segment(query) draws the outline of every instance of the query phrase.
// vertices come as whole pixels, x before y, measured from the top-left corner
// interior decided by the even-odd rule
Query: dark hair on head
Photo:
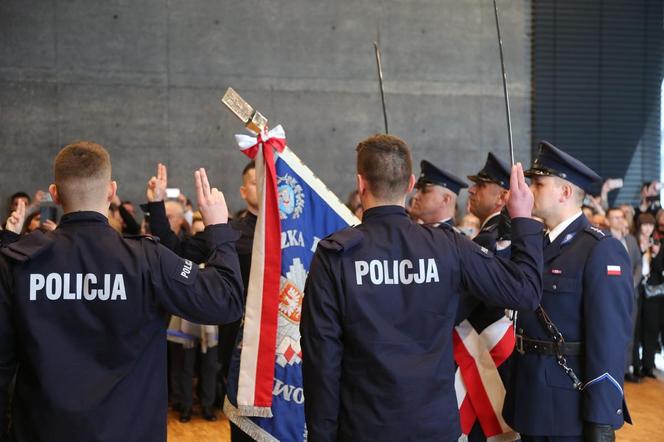
[[[357,173],[364,178],[371,193],[378,199],[387,200],[403,197],[408,190],[409,181],[412,174],[412,161],[410,149],[403,140],[395,136],[384,134],[378,134],[361,141],[357,146]]]
[[[29,226],[36,217],[40,216],[40,211],[36,211],[27,216],[24,222],[21,233],[23,234],[28,233]]]
[[[31,202],[31,198],[26,192],[20,191],[11,195],[11,196],[9,199],[10,205],[15,199],[20,198],[26,198],[28,201],[29,204]]]
[[[645,212],[639,214],[636,221],[636,227],[635,229],[637,233],[639,232],[641,225],[646,224],[650,224],[654,225],[655,223],[655,218],[651,213]]]
[[[64,147],[56,156],[54,162],[54,177],[59,196],[64,205],[75,201],[79,203],[89,203],[94,200],[102,198],[106,192],[106,185],[111,179],[111,163],[110,156],[104,147],[91,141],[78,141]]]
[[[244,168],[242,172],[242,176],[246,175],[247,172],[251,170],[256,168],[255,164],[255,160],[251,160]]]

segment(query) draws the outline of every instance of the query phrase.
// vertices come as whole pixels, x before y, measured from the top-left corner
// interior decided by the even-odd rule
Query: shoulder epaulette
[[[319,242],[320,246],[326,249],[336,251],[348,251],[361,243],[363,239],[363,234],[361,230],[353,227],[348,227],[332,234],[326,237]]]
[[[611,236],[600,229],[594,226],[589,226],[584,229],[585,232],[589,234],[597,240],[601,240],[609,237]]]
[[[1,252],[6,256],[18,262],[24,262],[35,257],[51,246],[53,242],[53,238],[51,233],[46,233],[40,230],[37,230],[12,243],[1,249]]]

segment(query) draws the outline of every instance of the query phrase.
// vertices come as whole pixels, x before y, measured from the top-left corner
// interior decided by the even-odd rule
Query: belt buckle
[[[518,334],[514,337],[516,337],[515,347],[517,352],[522,355],[526,354],[525,353],[524,347],[523,344],[523,336]]]

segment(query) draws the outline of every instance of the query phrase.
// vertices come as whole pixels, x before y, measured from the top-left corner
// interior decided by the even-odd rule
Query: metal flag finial
[[[238,94],[233,88],[229,87],[221,99],[222,103],[230,109],[245,125],[249,130],[257,134],[261,133],[266,126],[268,121],[261,113],[257,111]]]

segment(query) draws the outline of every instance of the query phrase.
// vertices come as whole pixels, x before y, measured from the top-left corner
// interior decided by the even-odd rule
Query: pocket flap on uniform
[[[544,274],[543,277],[543,290],[556,293],[557,292],[576,292],[579,284],[579,280],[572,278],[554,274]]]

